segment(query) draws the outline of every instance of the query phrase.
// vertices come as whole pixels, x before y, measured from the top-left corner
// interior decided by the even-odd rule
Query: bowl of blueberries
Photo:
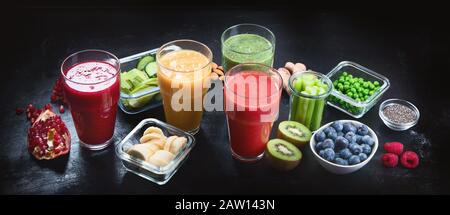
[[[360,122],[352,120],[338,120],[327,124],[318,129],[313,135],[310,141],[310,147],[316,159],[320,164],[322,166],[329,171],[336,174],[347,174],[358,170],[368,163],[372,158],[376,152],[378,147],[378,139],[374,131],[366,125]]]

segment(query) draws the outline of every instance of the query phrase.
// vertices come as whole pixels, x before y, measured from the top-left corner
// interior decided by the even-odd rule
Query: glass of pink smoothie
[[[282,79],[275,69],[265,65],[256,63],[239,64],[231,68],[225,75],[224,97],[225,103],[225,110],[227,119],[229,139],[233,157],[241,161],[247,162],[256,161],[262,158],[271,132],[273,123],[277,120],[278,116],[282,85]]]
[[[64,91],[65,97],[69,105],[81,147],[82,146],[92,150],[99,150],[107,147],[111,142],[114,132],[117,108],[117,104],[120,93],[120,64],[118,58],[112,54],[108,52],[100,50],[85,50],[75,53],[66,58],[61,67],[61,73],[64,78]]]

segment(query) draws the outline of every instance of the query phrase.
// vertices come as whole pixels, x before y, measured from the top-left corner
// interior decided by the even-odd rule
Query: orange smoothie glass
[[[156,55],[157,65],[158,63],[157,73],[160,90],[163,100],[163,104],[166,122],[192,134],[198,133],[203,112],[203,99],[210,86],[209,80],[209,75],[211,71],[212,53],[210,49],[205,45],[199,42],[191,40],[177,40],[164,44],[158,51]]]

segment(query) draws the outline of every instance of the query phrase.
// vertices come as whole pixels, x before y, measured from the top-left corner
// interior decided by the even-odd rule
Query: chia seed
[[[402,124],[413,122],[416,118],[417,117],[415,112],[410,108],[404,105],[398,104],[393,104],[388,106],[383,109],[383,114],[391,121],[395,123]]]

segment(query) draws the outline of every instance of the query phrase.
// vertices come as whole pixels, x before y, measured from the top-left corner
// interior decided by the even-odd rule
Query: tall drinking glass
[[[117,57],[108,52],[100,50],[84,50],[73,54],[66,58],[61,67],[61,73],[64,78],[64,94],[69,106],[80,143],[80,145],[92,150],[99,150],[107,147],[110,143],[114,133],[118,99],[120,94],[120,63]]]
[[[225,71],[227,71],[237,64],[244,63],[260,63],[271,67],[273,66],[275,47],[275,36],[269,29],[260,25],[252,24],[239,24],[226,29],[223,33],[221,37],[222,65]]]
[[[158,80],[162,97],[166,121],[171,124],[179,128],[192,134],[197,133],[199,129],[203,111],[203,99],[209,87],[209,75],[211,71],[212,53],[210,49],[205,45],[199,42],[191,40],[177,40],[165,44],[157,51],[156,58],[158,66],[157,72]]]
[[[273,123],[278,117],[282,83],[282,79],[275,69],[262,64],[248,63],[240,64],[230,69],[225,75],[224,95],[226,116],[227,118],[229,139],[233,157],[241,161],[255,161],[261,159],[264,153],[266,145],[269,139]]]

